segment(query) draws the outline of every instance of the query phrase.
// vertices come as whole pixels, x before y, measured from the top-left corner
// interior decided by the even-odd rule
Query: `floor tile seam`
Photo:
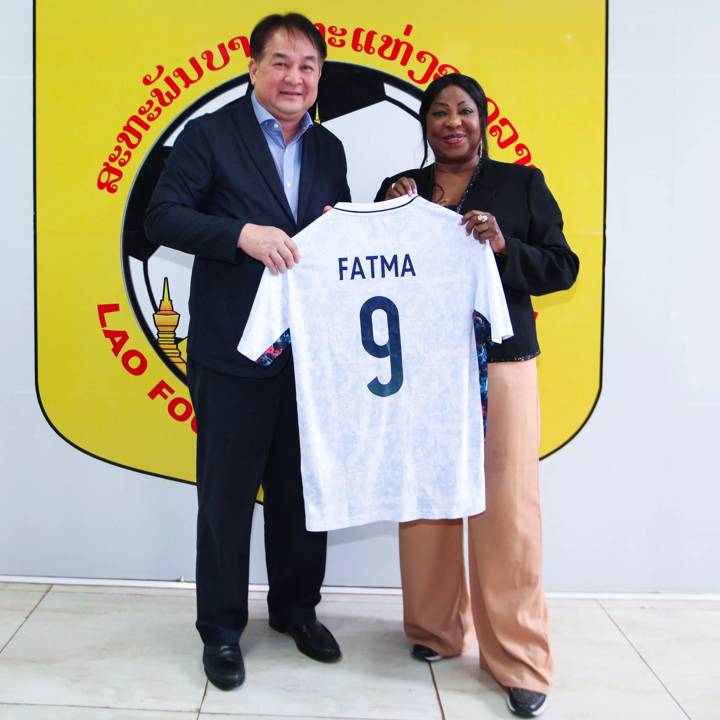
[[[77,596],[81,597],[91,595],[94,597],[109,597],[107,598],[132,596],[133,597],[150,597],[181,598],[186,594],[188,600],[195,600],[195,594],[184,590],[174,591],[169,591],[165,589],[152,590],[141,592],[134,591],[129,587],[127,592],[118,590],[119,591],[108,592],[92,588],[91,586],[88,590],[83,590],[75,589],[71,590],[63,589],[68,586],[52,586],[53,595],[73,596]],[[250,599],[249,602],[256,602],[259,600]]]
[[[203,710],[203,706],[208,694],[209,682],[206,676],[202,699],[198,708],[197,719],[195,720],[200,720]]]
[[[12,634],[8,640],[4,643],[0,649],[0,656],[17,635],[31,616],[49,593],[52,587],[53,586],[49,586],[37,601],[29,612],[24,618],[20,624]]]
[[[714,607],[694,607],[690,604],[679,606],[645,605],[623,606],[610,604],[607,609],[616,612],[627,612],[640,611],[654,613],[677,613],[688,612],[706,614],[716,614],[720,613],[720,604]]]
[[[606,615],[622,636],[649,670],[680,710],[688,720],[692,720],[692,718],[649,662],[628,636],[619,623],[612,615],[607,607],[605,607],[601,600],[597,600]]]
[[[407,720],[407,715],[402,718],[396,717],[341,716],[335,715],[331,716],[321,715],[298,715],[296,712],[290,715],[266,714],[254,712],[252,713],[235,713],[227,711],[203,711],[199,717],[200,718],[227,717],[242,719],[243,718],[268,718],[268,720],[296,719],[307,720]]]
[[[141,712],[153,713],[180,714],[188,715],[193,714],[197,715],[197,709],[188,710],[157,708],[145,708],[103,705],[86,705],[74,703],[49,703],[27,702],[18,702],[4,701],[0,700],[0,707],[6,706],[15,707],[50,708],[57,708],[118,711]]]
[[[439,689],[433,667],[431,663],[427,662],[427,665],[430,673],[434,688],[438,705],[440,712],[440,716],[441,720],[446,720],[446,717]]]

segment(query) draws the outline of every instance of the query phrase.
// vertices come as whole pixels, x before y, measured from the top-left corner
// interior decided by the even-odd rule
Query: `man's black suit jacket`
[[[189,304],[190,316],[188,355],[192,361],[218,371],[248,377],[270,376],[279,373],[288,361],[289,353],[285,353],[268,368],[261,367],[240,355],[237,348],[265,266],[238,249],[237,241],[244,223],[275,226],[292,236],[321,215],[324,206],[351,200],[346,178],[346,160],[341,142],[322,126],[314,125],[304,134],[297,221],[293,217],[264,135],[255,116],[250,100],[247,96],[230,106],[188,122],[175,144],[153,194],[146,214],[145,229],[148,239],[154,244],[168,246],[194,255]]]

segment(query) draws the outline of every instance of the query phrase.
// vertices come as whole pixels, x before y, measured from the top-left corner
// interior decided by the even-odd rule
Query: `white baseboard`
[[[76,578],[45,576],[32,576],[0,575],[0,583],[22,583],[52,585],[131,587],[195,590],[195,583],[181,579],[174,581],[88,578]],[[547,597],[551,599],[610,600],[676,600],[699,601],[720,601],[720,593],[677,593],[657,592],[647,593],[625,592],[548,592]],[[329,594],[366,595],[378,595],[401,596],[401,589],[392,587],[370,587],[324,586],[321,592]],[[248,588],[252,591],[266,592],[269,586],[262,584],[251,584]]]

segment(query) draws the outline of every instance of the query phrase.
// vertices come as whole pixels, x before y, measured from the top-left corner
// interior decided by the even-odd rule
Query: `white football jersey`
[[[490,323],[492,342],[500,342],[513,334],[495,260],[489,246],[467,236],[457,214],[418,197],[404,197],[373,204],[340,203],[295,236],[301,260],[293,270],[276,276],[265,270],[238,351],[256,361],[269,361],[281,350],[283,342],[275,343],[289,327],[295,368],[302,471],[307,530],[318,531],[359,525],[375,521],[453,518],[480,513],[485,509],[482,411],[472,311],[477,311]]]

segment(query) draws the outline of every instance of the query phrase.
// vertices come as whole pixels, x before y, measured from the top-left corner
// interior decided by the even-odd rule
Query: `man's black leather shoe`
[[[289,634],[295,641],[297,648],[304,654],[313,659],[321,662],[330,663],[339,661],[342,656],[340,648],[332,634],[323,624],[316,620],[301,624],[288,624],[271,615],[269,619],[269,624],[271,628],[279,632]]]
[[[231,690],[241,685],[245,678],[245,672],[243,658],[238,644],[232,645],[205,645],[203,653],[203,665],[208,679],[218,688],[222,690]]]

